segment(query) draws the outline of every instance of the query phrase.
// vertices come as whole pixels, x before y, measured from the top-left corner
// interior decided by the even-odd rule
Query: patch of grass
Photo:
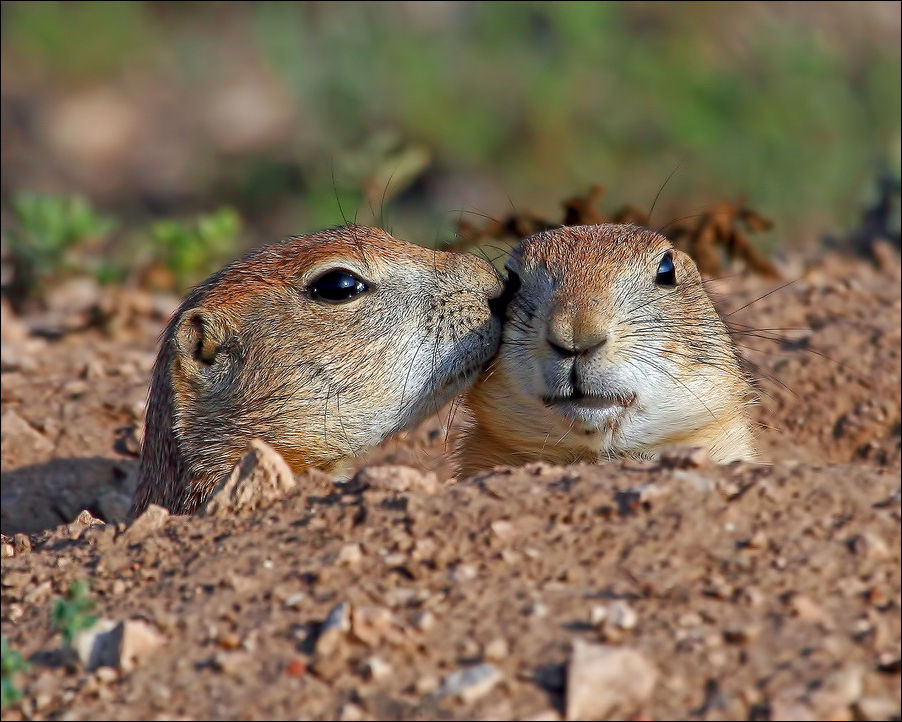
[[[183,288],[199,280],[232,255],[238,244],[238,236],[242,227],[241,217],[231,208],[225,207],[208,214],[201,215],[192,221],[166,220],[156,222],[150,229],[154,259],[172,273],[177,287]]]
[[[95,604],[90,596],[88,583],[83,580],[75,580],[71,584],[65,598],[56,598],[51,611],[51,621],[53,625],[61,634],[65,646],[70,646],[77,632],[92,627],[97,620],[96,616],[90,614]]]
[[[103,240],[116,226],[110,218],[98,214],[87,200],[77,196],[65,197],[23,192],[13,197],[10,203],[14,224],[5,234],[13,266],[12,296],[19,297],[30,295],[40,285],[80,266],[73,257],[75,251],[86,245]]]
[[[16,675],[28,669],[29,665],[22,657],[21,653],[11,648],[5,636],[0,636],[0,707],[6,707],[22,698],[22,694],[16,685]]]

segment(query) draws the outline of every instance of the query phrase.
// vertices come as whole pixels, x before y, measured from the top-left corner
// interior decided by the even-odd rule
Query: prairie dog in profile
[[[592,462],[620,457],[653,458],[670,445],[706,446],[715,462],[753,458],[753,433],[746,409],[753,397],[750,384],[740,365],[732,339],[706,292],[693,260],[654,231],[631,225],[605,224],[559,228],[528,237],[515,248],[508,262],[508,304],[498,356],[469,391],[466,399],[476,419],[459,448],[462,475],[499,465],[518,465],[534,459],[557,463]]]
[[[437,252],[395,239],[381,230],[350,225],[259,248],[213,275],[190,293],[165,329],[153,373],[133,516],[154,502],[176,513],[197,512],[216,485],[235,465],[251,438],[260,438],[280,452],[296,473],[311,467],[332,472],[392,434],[419,421],[466,388],[495,352],[500,338],[500,321],[490,303],[503,287],[489,263],[470,255]]]

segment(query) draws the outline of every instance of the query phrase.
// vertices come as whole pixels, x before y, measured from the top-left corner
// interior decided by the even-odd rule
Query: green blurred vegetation
[[[243,223],[236,211],[227,207],[189,219],[167,218],[117,234],[115,230],[120,224],[112,218],[99,215],[87,200],[77,196],[65,197],[21,192],[10,199],[15,221],[3,232],[15,281],[7,291],[14,299],[21,300],[41,293],[49,284],[67,275],[89,273],[102,283],[119,282],[130,276],[141,277],[152,285],[165,290],[183,290],[202,279],[231,258],[240,246],[239,236]]]
[[[29,665],[22,657],[20,652],[11,648],[5,635],[0,635],[0,707],[4,708],[22,698],[22,693],[16,683],[16,675],[28,669]]]
[[[214,212],[203,215],[191,222],[168,219],[156,222],[149,230],[157,256],[155,260],[159,262],[174,275],[176,287],[184,288],[209,274],[215,266],[227,261],[238,245],[238,235],[241,229],[241,219],[235,211],[229,208],[222,208]]]
[[[89,584],[83,580],[74,580],[71,584],[66,596],[55,600],[51,612],[51,623],[61,633],[64,645],[70,646],[77,632],[92,627],[98,618],[90,613],[94,606],[94,602],[90,597]]]
[[[466,210],[499,215],[515,206],[552,214],[561,199],[598,181],[608,186],[610,206],[628,203],[647,208],[666,177],[678,166],[658,205],[662,223],[674,215],[703,210],[718,200],[741,198],[777,222],[770,244],[850,229],[878,174],[900,172],[900,57],[897,4],[855,4],[498,2],[486,3],[222,3],[3,3],[3,60],[19,73],[18,92],[47,98],[98,86],[150,97],[168,92],[180,102],[144,121],[158,129],[174,123],[173,138],[191,137],[179,148],[192,154],[180,181],[188,187],[166,196],[164,206],[143,207],[147,189],[117,187],[101,207],[122,206],[124,215],[183,215],[227,203],[239,211],[254,242],[356,218],[364,222],[381,219],[400,235],[427,243],[452,232],[461,196]],[[274,93],[276,111],[287,114],[289,130],[238,148],[196,128],[214,89],[227,87],[240,76]],[[152,248],[184,283],[202,266],[201,256],[224,254],[232,230],[224,226],[206,238],[203,230],[162,223],[150,235]],[[25,185],[25,178],[4,181],[4,204]],[[91,188],[50,186],[54,192],[95,194]]]
[[[72,269],[81,270],[85,264],[76,260],[76,253],[83,251],[86,245],[104,238],[115,227],[112,219],[98,215],[85,199],[78,197],[59,197],[24,192],[15,195],[10,202],[14,223],[3,235],[8,244],[8,251],[15,270],[16,295],[27,295],[34,292],[42,279],[52,280]]]

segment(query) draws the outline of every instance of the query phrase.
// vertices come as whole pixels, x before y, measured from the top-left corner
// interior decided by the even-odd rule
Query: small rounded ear
[[[190,360],[199,365],[209,366],[215,364],[217,356],[226,342],[230,334],[229,324],[218,314],[208,309],[196,308],[185,312],[179,320],[176,327],[174,337],[179,354],[182,358]]]

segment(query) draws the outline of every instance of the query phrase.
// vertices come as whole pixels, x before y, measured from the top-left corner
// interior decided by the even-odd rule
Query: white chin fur
[[[607,404],[597,404],[589,405],[577,402],[557,402],[549,407],[569,423],[575,422],[588,430],[603,430],[611,428],[625,412],[626,408],[622,405],[613,401]]]

